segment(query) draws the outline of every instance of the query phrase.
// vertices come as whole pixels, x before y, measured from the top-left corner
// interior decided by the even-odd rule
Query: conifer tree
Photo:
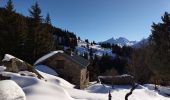
[[[29,11],[30,13],[30,15],[33,20],[35,25],[36,25],[40,24],[42,20],[41,11],[40,7],[39,6],[38,2],[36,2],[35,5],[33,5]]]
[[[32,6],[30,12],[32,20],[29,22],[31,22],[30,25],[30,30],[29,39],[28,46],[29,44],[31,49],[32,47],[33,48],[33,52],[32,49],[31,50],[33,58],[32,63],[34,62],[40,57],[49,52],[53,49],[54,42],[53,35],[51,32],[51,27],[49,26],[50,16],[48,16],[48,22],[47,22],[43,24],[42,23],[41,9],[40,8],[37,2],[36,1],[35,5]]]
[[[49,14],[48,12],[45,20],[45,23],[51,25],[51,19]]]
[[[30,12],[31,20],[29,22],[29,29],[30,27],[29,32],[27,44],[29,48],[28,51],[29,53],[30,51],[30,57],[32,57],[32,60],[29,61],[32,63],[39,57],[40,50],[39,52],[40,48],[40,45],[42,45],[41,43],[42,25],[41,27],[42,16],[39,14],[41,14],[41,10],[37,2],[36,1],[35,5],[33,5],[29,11]]]
[[[6,7],[5,6],[6,10],[8,10],[10,12],[14,12],[14,6],[12,0],[8,0]]]
[[[27,59],[29,53],[27,51],[27,44],[26,46],[28,31],[28,26],[26,22],[26,19],[22,16],[18,16],[17,19],[17,26],[16,24],[17,27],[16,32],[17,30],[16,36],[16,40],[15,40],[17,45],[16,45],[15,49],[16,47],[16,53],[17,57],[18,57],[27,61],[28,57]]]
[[[163,17],[162,18],[163,23],[162,21],[162,23],[158,23],[158,24],[153,23],[152,28],[152,33],[150,39],[150,44],[152,48],[151,50],[153,50],[151,54],[149,54],[153,57],[152,58],[150,62],[152,62],[151,65],[154,70],[155,68],[156,73],[160,74],[163,77],[161,78],[165,78],[165,75],[168,80],[167,76],[170,76],[169,72],[166,71],[170,70],[170,14],[166,12],[165,13]]]
[[[16,44],[15,40],[16,36],[16,24],[17,26],[16,15],[14,13],[14,7],[12,1],[13,0],[9,0],[6,5],[5,7],[5,11],[3,13],[3,20],[2,31],[1,29],[2,33],[1,33],[3,36],[2,41],[5,42],[1,44],[2,47],[0,48],[3,48],[2,53],[3,51],[3,55],[5,53],[9,53],[14,55],[15,54],[15,50],[14,48]]]

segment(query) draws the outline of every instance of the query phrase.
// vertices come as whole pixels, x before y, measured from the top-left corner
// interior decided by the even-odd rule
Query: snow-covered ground
[[[124,100],[125,95],[130,91],[130,86],[122,86],[118,85],[113,87],[108,85],[103,85],[99,83],[94,84],[90,85],[87,89],[83,90],[75,89],[74,86],[65,80],[57,76],[56,77],[57,73],[54,73],[52,69],[46,66],[37,66],[36,69],[44,78],[45,79],[39,79],[35,77],[30,76],[26,74],[23,77],[21,74],[17,73],[6,72],[4,71],[0,72],[0,74],[2,74],[6,76],[11,76],[11,80],[15,81],[23,90],[25,92],[26,98],[28,100],[108,100],[108,92],[111,91],[112,99],[115,100]],[[170,100],[170,97],[165,96],[158,92],[153,90],[151,87],[153,85],[146,85],[142,86],[138,86],[138,88],[134,90],[133,94],[129,97],[129,100]],[[167,92],[169,88],[166,88]],[[161,89],[162,91],[164,90],[162,89]],[[0,100],[4,100],[2,99],[0,99]]]
[[[14,81],[10,80],[2,80],[4,81],[0,81],[0,100],[26,100],[26,98],[25,94],[21,88],[21,87],[18,86]]]

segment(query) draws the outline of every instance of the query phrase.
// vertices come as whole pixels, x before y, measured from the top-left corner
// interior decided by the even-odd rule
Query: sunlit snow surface
[[[52,74],[54,74],[52,70],[46,66],[39,66],[36,70],[45,78],[41,80],[35,77],[27,76],[21,76],[20,74],[8,72],[0,72],[0,74],[2,74],[6,76],[11,76],[11,80],[15,81],[23,90],[25,92],[26,98],[28,100],[108,100],[108,92],[111,91],[112,99],[115,100],[124,100],[125,95],[129,92],[131,87],[129,86],[123,86],[117,85],[113,87],[114,86],[105,85],[99,84],[101,83],[94,84],[83,90],[75,89],[74,86],[65,80],[55,75]],[[161,89],[162,92],[161,93],[159,93],[158,92],[153,90],[153,85],[149,84],[143,86],[139,85],[137,89],[135,89],[133,93],[129,98],[129,100],[170,100],[170,97],[168,97],[163,94],[162,93],[164,90],[169,91],[168,88]],[[44,70],[50,70],[45,72]],[[16,94],[18,94],[17,91]],[[1,84],[0,87],[2,86]]]
[[[21,88],[21,87],[18,86],[14,81],[10,80],[2,80],[4,81],[0,81],[0,100],[26,100],[26,98],[25,94]]]

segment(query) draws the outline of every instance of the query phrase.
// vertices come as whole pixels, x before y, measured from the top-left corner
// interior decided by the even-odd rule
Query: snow
[[[113,57],[114,59],[116,56],[116,54],[112,53],[112,50],[110,49],[103,48],[99,45],[98,44],[94,45],[88,44],[89,45],[89,49],[92,49],[93,53],[93,56],[96,55],[99,57],[101,57],[106,54],[108,54],[108,55]],[[83,41],[78,41],[78,46],[76,47],[76,51],[78,54],[79,55],[84,55],[84,53],[88,53],[89,55],[89,51],[87,47],[87,43]]]
[[[57,72],[45,65],[37,65],[36,68],[37,70],[51,75],[58,76],[58,74],[56,73]]]
[[[34,64],[35,65],[41,62],[54,55],[58,53],[63,53],[63,51],[61,50],[57,50],[59,51],[53,51],[45,55],[37,60]]]
[[[117,77],[121,77],[119,78],[124,77],[132,77],[133,79],[133,76],[127,74],[123,74],[123,75],[111,76],[98,76],[98,78],[108,78]]]
[[[11,76],[11,80],[15,81],[18,85],[22,88],[26,95],[26,99],[29,100],[60,100],[73,100],[73,99],[64,88],[73,88],[71,84],[64,80],[58,77],[48,74],[44,73],[39,71],[40,73],[41,74],[47,78],[47,80],[41,80],[35,77],[27,76],[21,76],[20,74],[8,72],[2,72],[0,73],[6,76]],[[0,86],[1,88],[1,84]],[[4,100],[6,100],[5,98]]]
[[[15,58],[20,61],[23,62],[23,60],[17,58],[9,54],[5,54],[4,59],[1,61],[9,61],[14,58]]]
[[[23,91],[14,81],[10,80],[3,80],[5,81],[0,81],[0,100],[26,100],[26,97],[24,92]]]
[[[101,43],[105,43],[116,44],[121,47],[126,46],[132,46],[138,42],[136,41],[130,41],[127,39],[123,37],[120,37],[116,39],[113,38],[115,37],[111,38],[103,42],[99,42]]]
[[[157,85],[158,90],[161,94],[170,95],[170,88],[163,86]],[[151,90],[154,90],[155,89],[155,85],[153,84],[144,84],[144,86]]]
[[[0,72],[6,70],[6,67],[4,66],[0,66]]]
[[[22,71],[18,72],[20,75],[29,76],[37,77],[37,75],[35,73],[27,71]]]
[[[165,87],[163,86],[159,86],[158,88],[161,93],[165,94],[170,95],[170,88]]]
[[[47,66],[41,65],[35,67],[38,72],[45,78],[43,79],[39,79],[35,77],[29,76],[23,76],[18,73],[6,72],[5,71],[1,72],[0,73],[6,76],[10,76],[12,81],[14,81],[21,87],[25,94],[27,100],[108,100],[108,92],[111,91],[112,99],[115,100],[124,100],[125,95],[130,91],[131,87],[132,86],[124,85],[115,85],[113,86],[109,85],[105,85],[98,83],[94,82],[93,81],[89,87],[83,90],[75,89],[73,85],[65,80],[55,75],[52,70]],[[139,85],[133,92],[133,93],[129,98],[129,100],[169,100],[170,98],[152,89],[153,85]],[[1,91],[5,91],[4,87],[5,88],[9,88],[11,82],[6,82],[7,86],[3,86],[0,80],[0,87]],[[162,91],[167,90],[165,91],[170,92],[169,88],[161,86],[160,90]],[[19,95],[19,92],[12,92],[13,93],[17,96],[18,93]],[[12,93],[9,90],[8,93]],[[46,70],[50,70],[51,71],[46,71]],[[27,73],[29,72],[25,72],[23,73]],[[11,99],[14,100],[16,99]]]
[[[55,76],[54,75],[56,74],[52,75],[53,73],[50,72],[55,72],[55,71],[44,65],[38,65],[37,67],[36,65],[36,70],[44,77],[46,81],[54,84],[57,84],[63,87],[72,88],[75,86],[71,84],[65,80],[59,77]],[[46,72],[42,72],[41,70],[38,69],[44,69],[43,68],[52,70],[48,73]]]

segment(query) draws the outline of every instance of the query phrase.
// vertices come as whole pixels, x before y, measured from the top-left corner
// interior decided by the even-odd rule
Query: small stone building
[[[80,88],[81,89],[85,88],[88,84],[89,80],[89,73],[87,69],[87,66],[90,64],[89,61],[79,56],[74,54],[70,55],[67,54],[62,51],[54,51],[42,57],[35,62],[35,66],[38,65],[44,65],[48,66],[56,71],[59,75],[61,77],[73,84],[76,85],[76,88]]]
[[[133,76],[129,75],[125,75],[127,74],[123,75],[113,76],[100,76],[98,77],[99,81],[103,84],[117,85],[133,85],[134,84],[134,80]]]

